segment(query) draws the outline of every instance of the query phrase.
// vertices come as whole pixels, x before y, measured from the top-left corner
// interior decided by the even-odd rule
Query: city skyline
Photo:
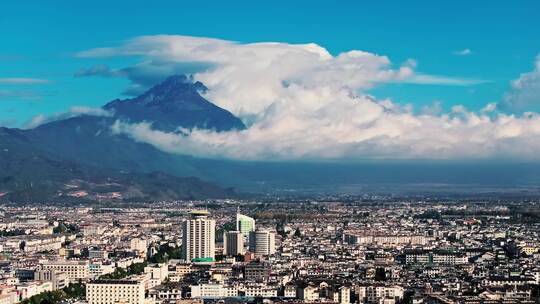
[[[305,201],[276,201],[271,204],[254,200],[214,200],[211,212],[204,210],[209,201],[158,202],[113,208],[100,206],[1,206],[0,239],[0,300],[7,304],[25,303],[70,302],[97,304],[123,302],[133,304],[199,304],[218,301],[260,304],[261,299],[275,303],[332,303],[337,304],[418,303],[440,303],[535,304],[538,300],[540,246],[538,202],[494,201],[420,201],[414,199],[364,195],[343,201],[322,197]],[[240,205],[246,214],[257,220],[257,230],[253,231],[247,252],[242,234],[234,229]],[[185,255],[186,245],[195,256]],[[225,233],[220,240],[217,231]]]

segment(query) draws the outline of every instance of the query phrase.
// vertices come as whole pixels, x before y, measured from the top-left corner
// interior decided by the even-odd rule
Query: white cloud
[[[260,160],[277,159],[372,159],[382,158],[403,159],[419,158],[448,159],[510,157],[538,159],[540,148],[540,116],[533,114],[516,116],[497,112],[493,104],[478,113],[472,112],[462,106],[454,107],[450,113],[442,113],[437,104],[417,115],[410,106],[401,106],[389,100],[376,100],[365,91],[381,83],[396,82],[411,82],[429,84],[462,85],[477,84],[480,80],[460,79],[414,73],[416,63],[410,60],[394,68],[387,57],[355,50],[335,55],[315,44],[295,45],[280,43],[241,44],[223,40],[177,36],[149,36],[135,39],[118,48],[103,48],[81,52],[79,56],[143,56],[143,62],[136,66],[137,73],[131,74],[143,78],[147,70],[155,71],[157,64],[175,65],[193,62],[210,64],[193,75],[195,79],[204,83],[209,89],[205,96],[211,101],[248,121],[248,128],[242,131],[216,132],[205,130],[180,130],[174,133],[166,133],[152,129],[151,123],[130,124],[117,120],[112,131],[130,136],[138,141],[150,143],[166,151],[207,157]]]
[[[342,105],[336,108],[328,108],[309,113],[296,113],[289,109],[285,111],[278,109],[266,118],[255,123],[248,130],[217,133],[206,130],[197,130],[169,133],[153,130],[150,123],[128,124],[119,121],[112,127],[115,132],[128,135],[138,141],[150,143],[168,152],[215,158],[229,158],[243,160],[335,159],[477,159],[502,158],[539,159],[540,140],[540,118],[537,114],[520,117],[502,114],[492,117],[486,114],[475,114],[463,108],[456,108],[453,113],[438,116],[432,115],[415,115],[409,111],[401,112],[391,111],[379,104],[364,98],[359,98],[356,105]]]
[[[488,82],[480,79],[464,78],[456,78],[443,76],[431,75],[417,74],[412,77],[408,79],[401,81],[406,83],[421,84],[447,85],[462,86],[467,86],[480,84]]]
[[[61,120],[84,115],[109,117],[114,114],[109,111],[105,110],[101,108],[95,108],[83,106],[73,106],[66,112],[59,113],[51,115],[47,115],[41,114],[35,116],[29,121],[25,124],[24,129],[31,129],[50,122],[54,121]]]
[[[381,83],[396,82],[449,85],[465,85],[478,84],[479,80],[415,74],[416,61],[410,59],[397,68],[392,68],[390,61],[387,57],[357,50],[347,51],[334,56],[321,46],[314,44],[292,44],[271,42],[244,44],[217,39],[183,36],[159,35],[155,36],[144,36],[133,39],[118,47],[93,49],[77,53],[81,57],[141,56],[145,59],[134,67],[122,70],[133,81],[134,93],[139,93],[141,89],[174,73],[186,71],[185,63],[197,63],[190,71],[195,74],[195,78],[210,88],[207,97],[220,106],[225,108],[238,115],[244,116],[255,115],[279,99],[291,83],[307,87],[318,86],[322,83],[327,86],[348,88],[354,91],[367,89]]]
[[[99,64],[88,68],[83,68],[75,72],[74,76],[77,77],[99,76],[106,77],[113,77],[124,76],[122,72],[118,70],[114,70],[109,67],[109,66],[103,64]]]
[[[528,111],[533,111],[540,112],[540,54],[536,59],[534,70],[530,72],[521,74],[519,78],[515,80],[511,83],[511,89],[505,96],[500,105],[502,109],[516,113],[520,113]]]
[[[74,106],[70,108],[69,113],[73,114],[74,115],[80,115],[99,116],[103,116],[107,117],[112,116],[113,113],[110,112],[101,108],[96,108],[84,106]]]
[[[10,78],[0,78],[0,84],[42,84],[49,83],[50,81],[46,79],[30,78],[16,77],[12,77]]]
[[[481,113],[489,113],[493,112],[497,110],[497,103],[493,102],[492,103],[488,103],[485,107],[481,109]]]
[[[459,56],[468,56],[473,54],[473,52],[468,48],[464,48],[466,49],[455,51],[453,53],[454,55]]]
[[[29,129],[31,129],[41,125],[48,122],[53,121],[53,119],[52,119],[46,115],[42,114],[41,114],[34,116],[31,120],[26,123],[24,128]]]

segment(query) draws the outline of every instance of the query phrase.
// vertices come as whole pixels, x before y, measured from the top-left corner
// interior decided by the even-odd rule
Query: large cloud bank
[[[502,108],[509,111],[517,113],[525,111],[533,111],[540,112],[540,54],[536,59],[535,68],[532,72],[524,73],[517,79],[512,82],[512,89],[506,95],[501,105]]]
[[[29,121],[25,124],[24,129],[30,129],[35,128],[41,125],[49,123],[54,121],[67,119],[84,115],[89,116],[97,116],[110,117],[114,114],[112,112],[105,110],[101,108],[96,108],[81,106],[72,106],[68,111],[54,114],[49,116],[41,114],[34,117]]]
[[[166,133],[152,129],[151,123],[131,124],[119,121],[113,127],[113,131],[131,136],[136,140],[150,143],[166,151],[208,157],[261,160],[316,159],[414,159],[519,158],[538,159],[540,148],[540,115],[529,113],[515,115],[498,112],[496,104],[488,104],[481,112],[475,113],[457,105],[450,113],[435,113],[429,110],[420,115],[409,107],[396,104],[389,100],[376,100],[365,93],[367,89],[382,83],[395,82],[413,82],[427,84],[464,85],[475,84],[478,80],[456,79],[430,75],[418,75],[415,71],[415,62],[410,60],[394,68],[387,57],[355,50],[334,56],[316,44],[295,45],[280,43],[266,43],[244,44],[215,39],[175,36],[147,36],[134,39],[118,47],[88,50],[78,55],[85,57],[138,56],[144,58],[138,65],[118,70],[105,67],[80,71],[78,75],[125,76],[132,80],[131,92],[146,86],[154,79],[190,69],[196,79],[208,86],[207,98],[237,115],[247,122],[248,128],[242,131],[216,132],[205,130],[180,130],[175,133]]]

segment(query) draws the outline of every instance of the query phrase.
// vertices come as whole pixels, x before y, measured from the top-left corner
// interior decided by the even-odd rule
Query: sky
[[[315,122],[328,121],[328,129],[316,129],[314,136],[328,133],[328,140],[334,140],[342,152],[323,156],[332,158],[356,155],[385,155],[379,146],[388,146],[387,142],[352,149],[349,144],[380,137],[400,137],[405,132],[419,132],[428,126],[445,133],[457,115],[465,116],[466,122],[457,126],[461,131],[447,134],[453,147],[443,155],[453,156],[463,133],[471,133],[471,119],[488,120],[477,135],[491,141],[480,149],[472,149],[470,154],[505,155],[512,157],[535,154],[537,146],[528,146],[525,152],[508,152],[506,146],[517,142],[498,144],[502,134],[515,134],[528,143],[536,141],[539,132],[534,118],[523,116],[540,110],[540,6],[539,1],[462,1],[313,1],[306,1],[8,1],[0,3],[0,126],[26,128],[64,112],[78,112],[99,107],[114,98],[126,98],[141,92],[170,73],[193,73],[211,89],[207,98],[237,115],[254,126],[249,134],[228,134],[224,137],[213,134],[193,134],[187,144],[190,153],[206,153],[210,156],[227,155],[233,158],[288,157],[283,151],[292,151],[294,157],[320,157],[322,149],[329,148],[314,140],[305,143],[319,147],[309,151],[286,145],[279,148],[264,146],[263,151],[253,154],[239,153],[237,144],[214,152],[211,148],[229,141],[261,145],[262,138],[282,138],[281,128],[313,129]],[[131,132],[138,141],[161,136],[165,141],[155,144],[167,151],[180,142],[173,134],[149,134],[151,126],[133,126],[117,125],[117,132]],[[412,126],[394,126],[397,130],[378,131],[367,137],[344,137],[351,132],[369,133],[364,126],[375,121],[386,126],[414,119]],[[347,113],[356,113],[360,116],[381,115],[381,109],[398,113],[387,120],[367,119],[355,121],[351,118],[339,126],[332,123]],[[333,96],[341,97],[346,105],[351,93],[357,96],[366,108],[327,107]],[[395,157],[396,151],[435,137],[430,134],[401,142],[389,153]],[[513,132],[506,129],[496,134],[485,134],[485,129],[493,129],[510,119]],[[411,152],[410,157],[428,157],[440,150],[425,148]],[[184,46],[201,43],[210,50]],[[369,100],[374,100],[384,108],[372,107]],[[477,140],[469,137],[464,141],[476,144]],[[286,89],[274,87],[277,83],[286,85]],[[432,120],[420,115],[427,113]]]

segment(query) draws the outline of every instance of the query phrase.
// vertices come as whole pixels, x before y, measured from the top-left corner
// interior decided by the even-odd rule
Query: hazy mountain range
[[[108,199],[149,200],[226,197],[234,194],[231,190],[205,182],[193,176],[200,175],[188,162],[189,158],[167,154],[147,144],[138,143],[124,136],[112,133],[111,127],[116,120],[133,122],[150,121],[156,129],[167,131],[183,128],[207,128],[219,131],[245,128],[242,122],[230,113],[205,100],[199,93],[207,89],[201,83],[192,81],[184,76],[172,76],[135,99],[115,100],[103,106],[105,115],[83,115],[50,122],[28,130],[0,128],[0,199],[18,201],[36,200],[51,201],[55,200]]]
[[[452,190],[464,186],[471,189],[494,189],[510,187],[529,190],[540,181],[540,166],[528,164],[472,163],[378,161],[374,162],[250,162],[203,159],[164,152],[151,145],[139,142],[113,131],[112,127],[118,120],[129,123],[150,122],[154,129],[170,132],[180,132],[184,129],[210,129],[216,131],[242,130],[246,128],[243,122],[231,113],[206,100],[202,95],[208,88],[186,76],[172,76],[136,98],[112,101],[103,106],[99,115],[81,115],[53,121],[28,130],[0,128],[0,201],[48,201],[123,200],[165,200],[195,198],[217,198],[234,196],[235,192],[228,187],[254,192],[290,192],[311,191],[332,192],[393,191],[426,190],[434,185]]]

